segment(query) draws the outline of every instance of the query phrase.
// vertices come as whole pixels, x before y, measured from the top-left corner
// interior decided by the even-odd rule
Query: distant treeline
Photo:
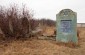
[[[56,26],[56,21],[48,19],[42,18],[44,19],[39,20],[42,25],[52,26]]]

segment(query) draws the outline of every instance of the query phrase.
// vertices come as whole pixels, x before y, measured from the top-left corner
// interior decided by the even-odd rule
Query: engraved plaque
[[[71,33],[72,32],[71,29],[72,31],[71,25],[72,27],[72,23],[71,22],[73,21],[69,20],[61,20],[61,31],[67,33]]]

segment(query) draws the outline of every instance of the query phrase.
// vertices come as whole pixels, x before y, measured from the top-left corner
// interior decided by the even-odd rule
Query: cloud
[[[22,6],[22,2],[24,4],[26,4],[26,6],[33,10],[34,10],[35,14],[34,13],[34,17],[39,18],[43,18],[44,17],[49,18],[55,20],[56,20],[56,14],[59,13],[60,10],[67,8],[69,8],[76,12],[77,12],[78,16],[78,22],[85,22],[84,19],[85,21],[84,16],[85,18],[85,0],[0,0],[0,5],[5,5],[6,7],[10,5],[11,4],[15,4],[13,3],[20,5],[18,6]]]

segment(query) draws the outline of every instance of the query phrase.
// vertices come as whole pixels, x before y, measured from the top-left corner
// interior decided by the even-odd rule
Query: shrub
[[[32,16],[29,12],[29,10],[26,10],[24,5],[22,9],[19,13],[19,11],[16,5],[15,5],[11,7],[6,9],[3,7],[0,8],[0,27],[4,34],[6,38],[11,37],[18,38],[16,37],[20,38],[21,37],[25,37],[25,35],[29,33],[29,25],[32,25],[33,23],[30,24],[29,21],[31,18],[32,20]],[[31,28],[30,27],[30,29],[31,29]]]

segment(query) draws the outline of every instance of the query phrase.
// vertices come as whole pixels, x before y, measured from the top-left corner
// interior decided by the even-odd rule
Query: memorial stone
[[[56,18],[57,22],[57,26],[56,24],[57,28],[56,26],[57,30],[56,41],[59,42],[69,43],[68,42],[78,43],[77,32],[77,13],[72,11],[73,10],[68,9],[64,9],[62,10],[56,15],[57,19]]]

